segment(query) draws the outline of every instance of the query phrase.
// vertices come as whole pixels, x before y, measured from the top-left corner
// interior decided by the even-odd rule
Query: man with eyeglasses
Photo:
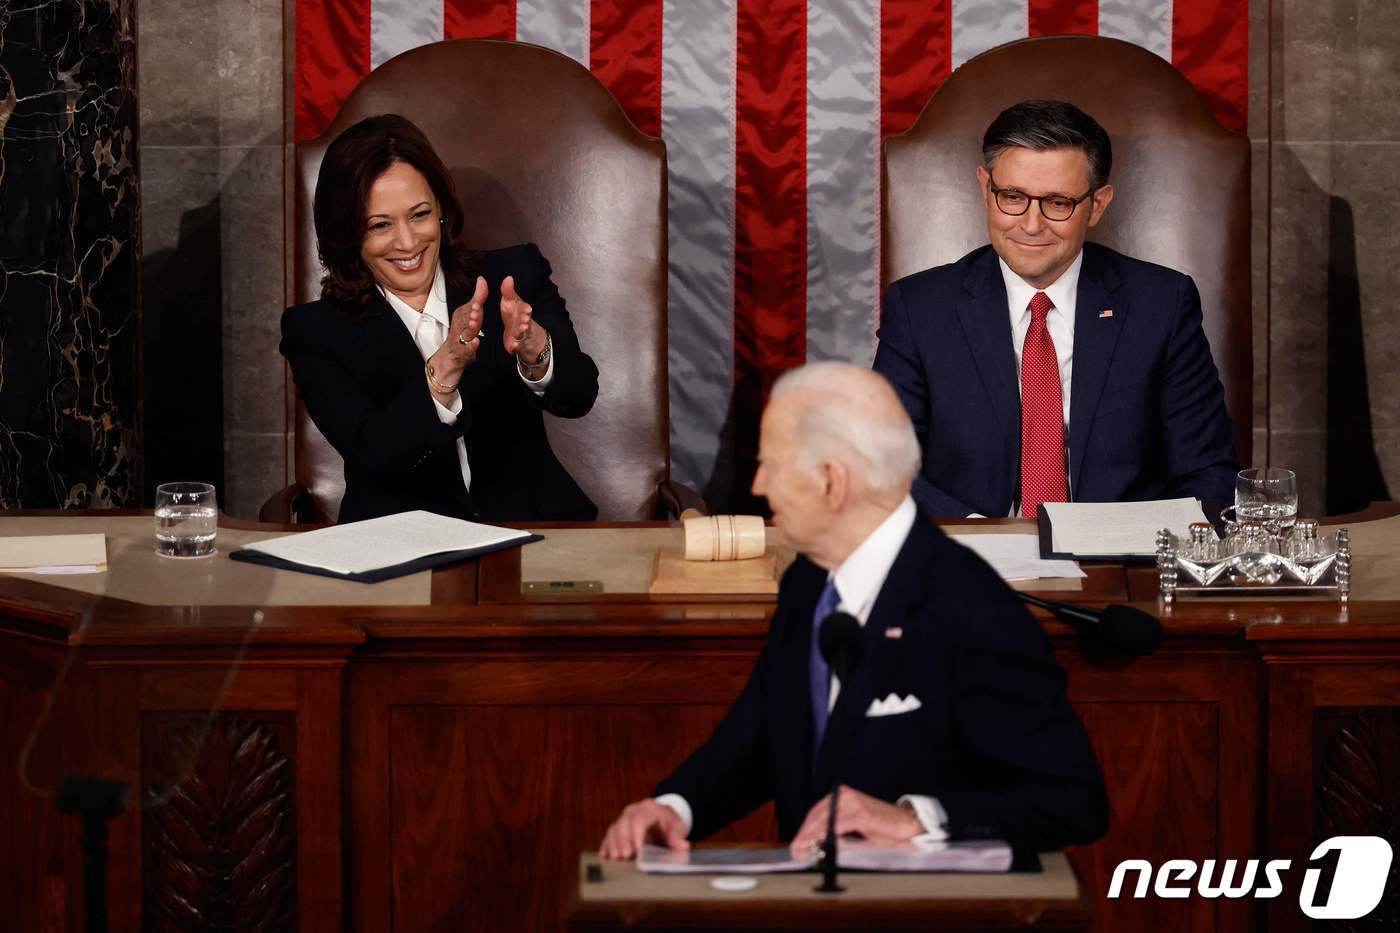
[[[1029,99],[998,114],[983,137],[983,165],[976,170],[985,203],[990,243],[954,262],[892,282],[886,291],[874,368],[892,383],[913,420],[923,451],[923,465],[912,494],[926,512],[939,517],[1033,515],[1040,503],[1066,501],[1127,501],[1190,496],[1221,503],[1231,500],[1235,473],[1234,430],[1203,328],[1199,294],[1191,278],[1178,272],[1128,257],[1084,240],[1113,200],[1110,138],[1097,121],[1067,102]]]

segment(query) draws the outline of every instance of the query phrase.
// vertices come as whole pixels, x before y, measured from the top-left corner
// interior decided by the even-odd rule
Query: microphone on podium
[[[819,645],[823,659],[843,685],[849,685],[850,675],[863,658],[865,643],[863,629],[857,619],[845,612],[832,612],[822,620],[819,631]]]
[[[1113,604],[1100,611],[1091,608],[1046,600],[1023,592],[1016,593],[1024,602],[1047,610],[1063,621],[1082,630],[1093,631],[1106,644],[1132,654],[1151,655],[1162,641],[1163,633],[1160,621],[1147,613],[1124,604]]]
[[[825,617],[819,625],[818,644],[824,660],[843,686],[843,692],[837,699],[838,706],[845,701],[852,684],[852,675],[863,658],[865,647],[864,631],[858,620],[846,612],[833,612]],[[835,826],[840,780],[837,756],[833,756],[832,779],[826,838],[823,847],[822,870],[823,882],[814,890],[825,893],[833,893],[845,890],[837,884],[837,841]],[[831,720],[835,719],[833,708]]]

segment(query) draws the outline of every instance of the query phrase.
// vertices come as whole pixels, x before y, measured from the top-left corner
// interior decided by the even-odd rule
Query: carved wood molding
[[[1315,746],[1314,845],[1337,835],[1371,835],[1384,837],[1394,849],[1400,849],[1400,708],[1367,708],[1361,709],[1323,708],[1315,713]],[[1328,929],[1346,931],[1400,930],[1400,859],[1393,861],[1384,899],[1370,915],[1354,921],[1329,920]]]
[[[296,924],[295,870],[295,824],[293,802],[292,730],[290,716],[222,714],[207,723],[203,714],[152,714],[143,718],[143,884],[143,929],[187,933],[293,930]]]

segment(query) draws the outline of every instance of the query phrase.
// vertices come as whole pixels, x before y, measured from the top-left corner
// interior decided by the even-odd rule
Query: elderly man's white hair
[[[804,469],[813,470],[824,460],[836,460],[861,473],[867,485],[877,492],[908,487],[920,468],[921,452],[910,419],[891,386],[882,376],[868,369],[841,362],[817,362],[785,373],[774,385],[770,398],[792,397],[799,404],[796,413],[800,450],[799,463]]]

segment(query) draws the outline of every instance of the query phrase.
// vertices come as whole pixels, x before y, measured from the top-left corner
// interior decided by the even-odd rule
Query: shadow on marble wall
[[[280,136],[239,147],[179,146],[149,147],[143,161],[143,182],[149,195],[142,276],[145,289],[144,349],[146,486],[142,492],[148,505],[158,483],[179,479],[214,482],[224,511],[242,517],[256,514],[258,503],[281,483],[282,369],[276,346],[282,287]]]
[[[1364,509],[1370,502],[1391,499],[1380,464],[1373,432],[1357,256],[1356,225],[1352,207],[1344,198],[1333,196],[1328,199],[1328,260],[1327,273],[1328,329],[1326,345],[1327,373],[1326,514],[1335,515]]]
[[[215,483],[225,504],[223,445],[222,251],[221,196],[182,213],[175,246],[147,254],[143,260],[144,311],[142,340],[145,412],[143,422],[147,488],[142,490],[144,502],[151,504],[157,484],[183,480]]]
[[[1270,465],[1294,469],[1299,475],[1300,509],[1304,514],[1339,514],[1363,508],[1372,501],[1391,498],[1380,465],[1373,428],[1358,263],[1357,224],[1352,205],[1314,180],[1326,166],[1326,153],[1314,153],[1309,165],[1289,146],[1274,147],[1277,190],[1273,208],[1277,232],[1272,286],[1275,294],[1270,355],[1271,409]]]

